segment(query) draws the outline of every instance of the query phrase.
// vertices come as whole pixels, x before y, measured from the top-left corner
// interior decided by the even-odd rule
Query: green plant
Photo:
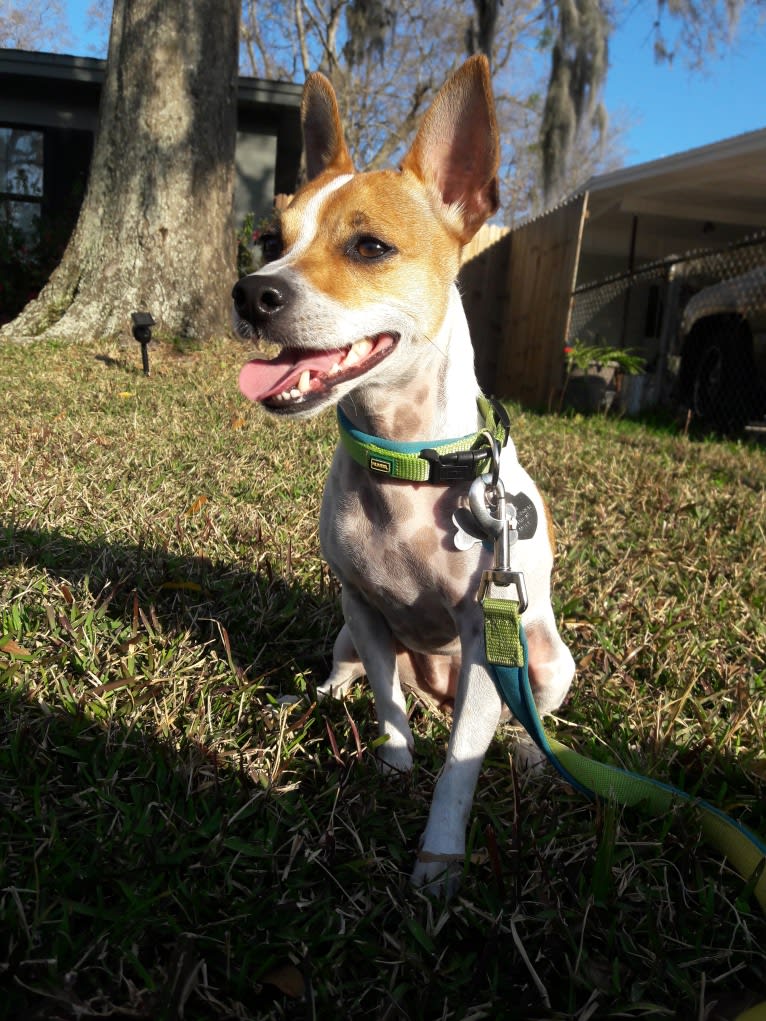
[[[245,217],[236,235],[237,243],[237,270],[239,278],[252,272],[257,268],[253,250],[253,244],[255,240],[255,220],[254,213],[249,212]]]
[[[645,359],[629,349],[616,348],[603,344],[588,344],[578,339],[570,346],[565,347],[565,372],[557,410],[562,410],[574,373],[587,375],[594,367],[597,375],[605,367],[613,367],[615,386],[607,392],[612,396],[621,390],[623,375],[636,375],[643,371]],[[603,410],[609,410],[611,403],[603,405]]]
[[[257,221],[253,212],[249,212],[245,217],[237,233],[237,270],[240,277],[256,271],[260,267],[262,260],[259,243],[264,230],[273,222],[268,216]]]
[[[574,368],[585,372],[592,363],[598,366],[614,365],[619,373],[626,375],[635,375],[642,372],[645,364],[645,358],[629,349],[617,348],[600,344],[586,344],[578,339],[572,345],[565,348],[565,358],[568,376]]]

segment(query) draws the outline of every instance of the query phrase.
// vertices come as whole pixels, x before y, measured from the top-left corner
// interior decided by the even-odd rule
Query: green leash
[[[700,811],[702,831],[706,839],[726,857],[744,881],[748,883],[762,909],[766,913],[766,844],[753,832],[733,820],[719,809],[672,786],[616,767],[592,761],[546,735],[536,708],[528,676],[528,652],[518,604],[515,600],[486,597],[481,600],[484,613],[486,655],[488,664],[504,701],[554,767],[570,784],[590,797],[597,795],[630,806],[643,802],[659,814],[667,812],[674,802],[683,801]],[[740,1014],[736,1021],[766,1021],[766,1001]]]

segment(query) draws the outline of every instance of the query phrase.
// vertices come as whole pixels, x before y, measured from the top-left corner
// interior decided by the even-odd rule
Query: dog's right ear
[[[305,151],[307,177],[309,181],[327,170],[341,174],[354,173],[354,167],[345,142],[336,96],[330,81],[322,73],[314,72],[308,76],[304,88],[301,112]]]

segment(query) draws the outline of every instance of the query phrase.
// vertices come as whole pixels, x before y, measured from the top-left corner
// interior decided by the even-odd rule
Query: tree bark
[[[156,336],[204,339],[223,330],[228,319],[229,285],[235,277],[235,243],[232,217],[236,115],[239,0],[115,0],[98,127],[87,190],[78,221],[60,264],[37,299],[0,331],[0,338],[17,340],[45,336],[72,340],[128,334],[131,311],[150,311],[157,323]]]

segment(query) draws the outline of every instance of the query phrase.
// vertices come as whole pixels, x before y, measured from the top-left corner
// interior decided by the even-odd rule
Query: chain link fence
[[[725,433],[739,432],[748,427],[758,429],[766,415],[766,233],[724,248],[669,257],[629,272],[579,286],[575,289],[567,345],[600,345],[637,352],[645,358],[645,373],[637,379],[626,379],[622,399],[623,409],[634,412],[658,405],[685,410],[703,426]]]

